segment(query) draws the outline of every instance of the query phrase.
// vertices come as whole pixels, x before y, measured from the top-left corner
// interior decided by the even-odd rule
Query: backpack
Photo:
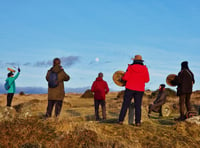
[[[48,82],[49,89],[50,88],[54,88],[58,86],[58,73],[51,71],[50,72]]]
[[[10,87],[9,82],[7,79],[4,85],[4,87],[7,91]]]

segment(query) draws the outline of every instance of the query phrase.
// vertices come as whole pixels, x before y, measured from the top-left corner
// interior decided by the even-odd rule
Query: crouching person
[[[166,95],[167,97],[165,90],[165,84],[160,84],[159,89],[159,91],[157,97],[153,103],[154,104],[150,104],[149,106],[149,110],[148,114],[149,118],[152,111],[155,112],[159,113],[159,116],[162,116],[162,105],[165,104],[166,100]]]

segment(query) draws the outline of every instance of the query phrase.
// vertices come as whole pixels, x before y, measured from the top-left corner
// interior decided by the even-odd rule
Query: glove
[[[20,68],[18,68],[18,72],[22,71],[20,69]]]

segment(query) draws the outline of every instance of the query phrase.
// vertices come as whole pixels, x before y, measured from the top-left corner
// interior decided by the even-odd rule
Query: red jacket
[[[149,80],[149,73],[147,67],[144,65],[138,64],[134,64],[132,65],[128,65],[128,66],[127,70],[125,74],[122,78],[122,79],[126,81],[126,86],[124,86],[128,89],[138,91],[144,91],[145,89],[145,83],[149,82],[150,78]]]
[[[104,81],[101,77],[97,77],[95,81],[93,83],[91,89],[92,92],[94,92],[94,99],[99,100],[105,100],[105,93],[106,95],[109,91],[109,89],[106,81]]]

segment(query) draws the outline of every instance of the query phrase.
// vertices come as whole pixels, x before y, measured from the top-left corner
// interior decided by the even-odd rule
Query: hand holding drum
[[[125,72],[120,70],[118,71],[116,71],[113,75],[113,80],[116,85],[124,87],[122,86],[125,86],[126,82],[127,81],[122,80],[123,75],[124,77]]]
[[[178,85],[177,80],[177,75],[175,74],[169,74],[166,79],[166,83],[170,86],[177,86]]]

